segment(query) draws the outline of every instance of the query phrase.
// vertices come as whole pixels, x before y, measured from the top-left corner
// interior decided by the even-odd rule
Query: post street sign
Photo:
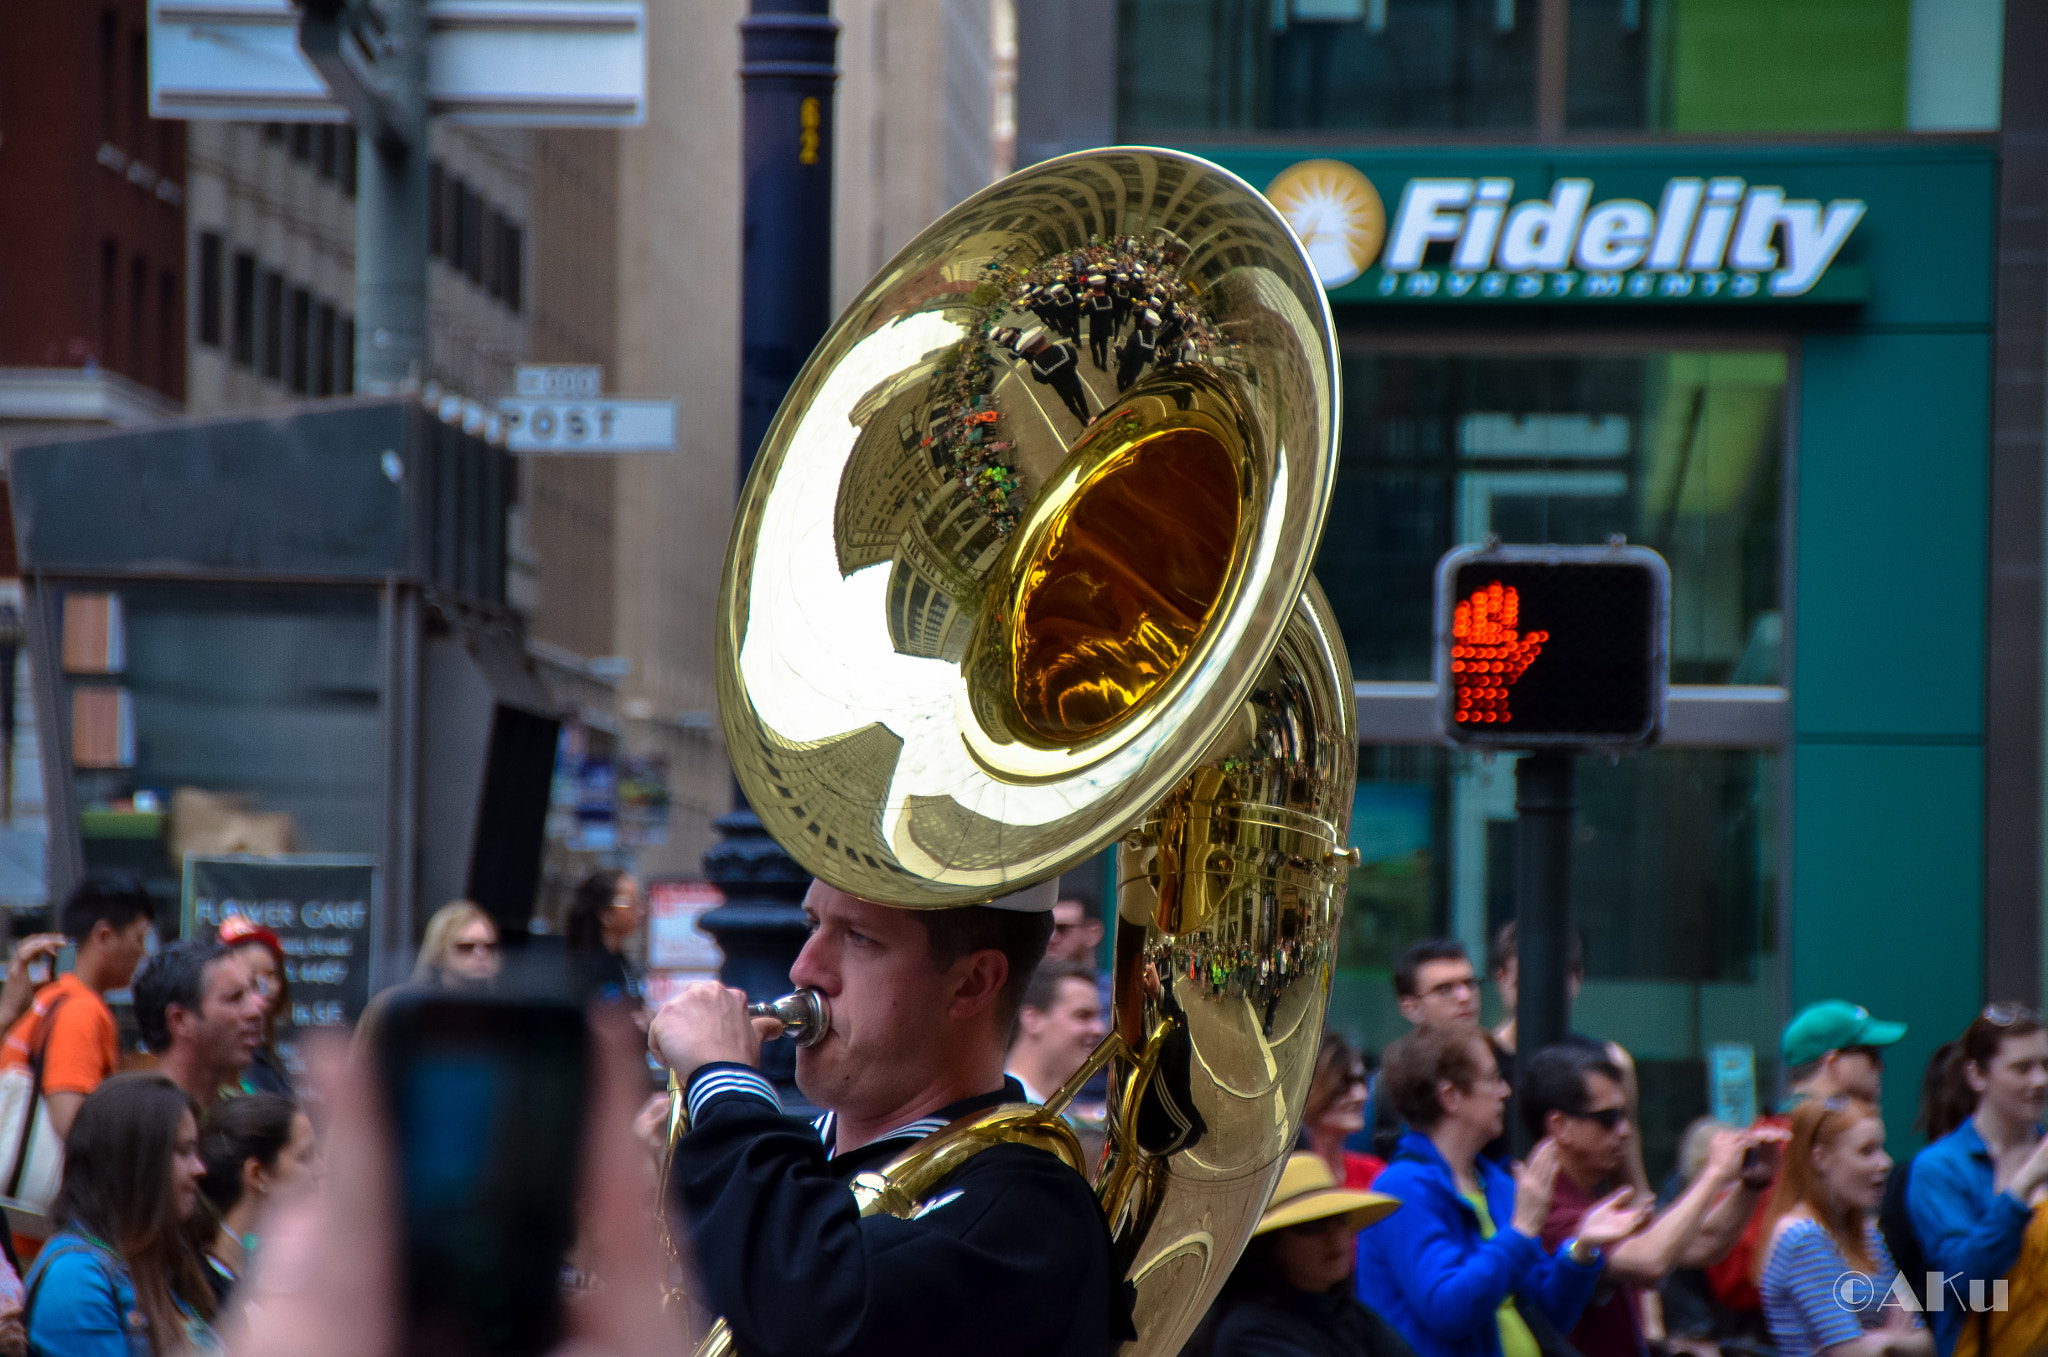
[[[506,449],[512,453],[553,454],[669,453],[676,451],[677,400],[506,398],[498,403],[506,434]]]
[[[428,0],[430,113],[457,122],[528,127],[637,125],[644,122],[646,99],[646,22],[644,0]],[[289,0],[150,0],[150,112],[162,118],[344,122],[348,115],[298,45],[299,9]]]

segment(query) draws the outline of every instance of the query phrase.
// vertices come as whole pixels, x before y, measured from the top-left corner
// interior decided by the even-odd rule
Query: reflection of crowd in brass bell
[[[1039,326],[999,326],[990,337],[1030,360],[1034,379],[1053,387],[1072,413],[1085,423],[1091,417],[1080,379],[1078,350],[1085,330],[1088,358],[1095,370],[1112,375],[1119,395],[1134,385],[1148,367],[1180,362],[1215,341],[1215,330],[1201,314],[1177,271],[1178,248],[1164,241],[1146,245],[1128,234],[1108,244],[1099,242],[1051,257],[1026,271],[1012,297],[1013,308],[1036,316]]]
[[[1215,326],[1204,316],[1176,269],[1179,247],[1165,240],[1148,245],[1126,235],[1052,256],[1021,271],[992,263],[972,296],[979,308],[968,337],[947,354],[930,379],[930,415],[920,443],[939,470],[952,474],[1002,534],[1017,524],[1024,496],[993,389],[1002,375],[995,356],[1014,356],[1037,384],[1048,387],[1079,427],[1087,427],[1108,404],[1090,390],[1080,349],[1085,330],[1089,364],[1122,396],[1150,369],[1162,369],[1207,351],[1218,340]]]

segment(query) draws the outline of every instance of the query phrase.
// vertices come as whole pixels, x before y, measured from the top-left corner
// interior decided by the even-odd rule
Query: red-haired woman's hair
[[[1755,1273],[1760,1282],[1780,1221],[1796,1207],[1803,1206],[1826,1229],[1850,1267],[1865,1273],[1875,1273],[1877,1264],[1869,1251],[1862,1209],[1833,1206],[1813,1160],[1815,1148],[1830,1147],[1865,1120],[1879,1117],[1876,1107],[1860,1098],[1807,1099],[1791,1116],[1791,1136],[1759,1236],[1764,1246],[1756,1251]]]

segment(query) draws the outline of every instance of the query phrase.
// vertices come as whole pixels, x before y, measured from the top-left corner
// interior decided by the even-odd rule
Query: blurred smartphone
[[[425,993],[400,997],[386,1010],[376,1030],[376,1055],[393,1137],[402,1237],[406,1332],[400,1350],[407,1357],[535,1357],[557,1346],[563,1338],[562,1273],[575,1238],[586,1102],[592,1063],[589,1032],[581,1009],[567,1003]]]
[[[74,973],[78,948],[74,941],[67,940],[63,943],[54,957],[47,956],[37,957],[30,963],[29,972],[31,983],[39,987],[56,979],[58,975]]]

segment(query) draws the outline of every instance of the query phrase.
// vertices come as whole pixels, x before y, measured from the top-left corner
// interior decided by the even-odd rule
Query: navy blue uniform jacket
[[[879,1169],[922,1137],[967,1113],[1024,1097],[1017,1084],[956,1104],[845,1155],[831,1155],[831,1115],[812,1125],[783,1114],[767,1082],[746,1067],[713,1064],[693,1073],[688,1091],[692,1127],[678,1144],[671,1175],[672,1206],[687,1222],[706,1308],[726,1318],[742,1357],[836,1357],[857,1354],[963,1353],[978,1357],[1103,1357],[1130,1331],[1124,1287],[1112,1273],[1108,1231],[1086,1180],[1046,1151],[1007,1144],[982,1151],[935,1189],[916,1218],[861,1217],[849,1183],[857,1173]]]

